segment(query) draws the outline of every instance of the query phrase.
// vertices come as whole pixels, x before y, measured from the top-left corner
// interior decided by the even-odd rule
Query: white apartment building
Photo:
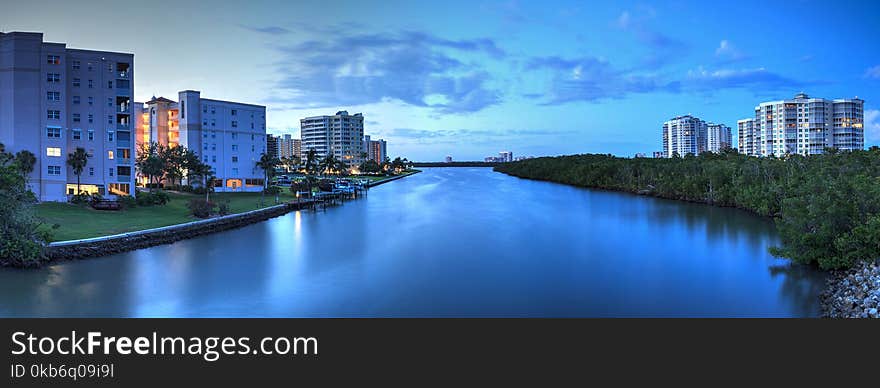
[[[717,124],[709,123],[707,126],[707,138],[706,136],[707,145],[706,149],[711,152],[720,152],[723,150],[732,148],[732,143],[731,128],[723,124]]]
[[[860,150],[864,148],[864,101],[858,98],[829,100],[821,98],[812,98],[801,92],[790,100],[764,102],[755,107],[755,115],[750,125],[748,119],[740,121],[742,125],[739,136],[741,144],[745,141],[746,146],[740,146],[740,152],[754,156],[782,156],[788,154],[810,155],[823,153],[826,148],[836,148],[842,150]]]
[[[708,124],[704,121],[691,115],[686,115],[673,118],[663,124],[663,156],[669,159],[675,155],[684,156],[688,154],[696,155],[707,150],[708,146],[707,140]]]
[[[346,111],[339,111],[333,116],[317,116],[301,119],[302,159],[304,163],[309,150],[315,150],[319,159],[324,159],[330,152],[336,158],[345,162],[351,167],[359,166],[363,161],[364,145],[363,146],[364,129],[363,124],[364,118],[361,113],[351,115]]]
[[[27,150],[36,155],[37,160],[29,180],[31,189],[41,201],[66,201],[68,196],[76,193],[76,177],[66,162],[67,155],[82,147],[89,155],[87,164],[80,177],[82,191],[107,195],[132,195],[134,187],[133,144],[131,124],[133,93],[133,54],[68,48],[64,43],[43,42],[43,33],[14,32],[0,33],[0,142],[11,152]]]
[[[142,144],[154,142],[168,146],[182,145],[196,152],[205,163],[211,166],[217,179],[214,183],[215,191],[259,191],[263,189],[264,173],[256,164],[267,145],[266,122],[266,106],[202,98],[199,91],[186,90],[178,93],[178,102],[162,97],[138,104],[136,120],[138,150]],[[145,178],[140,178],[140,184],[146,183]]]
[[[378,163],[382,163],[386,159],[387,155],[387,145],[386,141],[382,139],[372,140],[369,135],[364,135],[364,149],[366,153],[366,160],[370,160],[374,161]]]
[[[755,126],[755,119],[752,118],[748,119],[737,120],[738,138],[738,152],[742,154],[755,156],[759,155],[758,146],[761,142],[760,133],[754,130]]]

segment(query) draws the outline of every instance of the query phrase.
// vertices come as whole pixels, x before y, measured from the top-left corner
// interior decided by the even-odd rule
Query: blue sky
[[[28,1],[2,0],[1,31],[42,31],[48,41],[66,42],[71,47],[135,52],[135,92],[140,101],[155,95],[175,97],[178,90],[198,89],[205,97],[266,104],[270,132],[298,134],[300,117],[332,113],[342,109],[366,114],[365,133],[388,139],[390,155],[419,160],[440,160],[448,154],[457,160],[477,160],[505,149],[517,155],[552,155],[590,152],[623,155],[660,150],[660,124],[670,117],[689,113],[734,127],[736,120],[751,116],[753,107],[761,101],[788,98],[801,91],[827,99],[858,96],[866,101],[866,144],[880,144],[880,56],[876,41],[880,34],[880,2],[870,1],[742,1],[717,3],[709,1],[607,2],[565,1],[459,1],[425,2],[403,1],[188,1],[128,3],[121,7],[117,1]]]

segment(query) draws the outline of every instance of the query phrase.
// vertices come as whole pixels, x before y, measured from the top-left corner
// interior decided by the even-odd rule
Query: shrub
[[[218,214],[222,216],[227,215],[230,213],[230,207],[228,199],[227,201],[218,204]]]
[[[214,204],[201,198],[194,198],[189,201],[188,207],[191,211],[193,216],[200,218],[208,218],[214,206]]]
[[[119,196],[118,195],[117,200],[119,202],[123,209],[129,209],[133,208],[137,206],[137,201],[134,197],[130,196]]]
[[[168,203],[170,199],[167,193],[162,191],[158,191],[153,193],[147,192],[137,192],[136,197],[136,204],[139,206],[143,206],[164,205]]]
[[[84,193],[74,194],[70,199],[70,203],[76,204],[79,205],[90,203],[92,198],[90,194]]]
[[[280,194],[282,190],[281,187],[277,186],[270,186],[263,190],[266,195],[273,195]]]

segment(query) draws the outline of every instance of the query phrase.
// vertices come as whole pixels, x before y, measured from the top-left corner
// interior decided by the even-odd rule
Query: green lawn
[[[48,202],[41,203],[36,206],[37,214],[43,221],[43,228],[51,232],[51,241],[62,241],[103,236],[184,223],[197,220],[187,207],[188,201],[198,195],[182,193],[169,193],[170,201],[167,205],[161,206],[138,207],[120,211],[99,211],[86,206],[73,205],[68,203]],[[260,205],[261,193],[211,193],[211,200],[216,203],[229,201],[230,213],[239,213],[275,205],[274,196],[267,196],[262,206]],[[295,201],[295,195],[290,192],[288,188],[283,188],[278,201]],[[363,177],[375,180],[384,179],[388,177]],[[51,228],[56,224],[61,226],[56,229]]]
[[[169,193],[171,200],[167,205],[161,206],[140,207],[119,211],[98,211],[89,207],[55,202],[45,202],[36,206],[37,214],[44,222],[44,226],[52,235],[51,241],[61,241],[102,236],[178,224],[198,220],[192,216],[187,206],[190,199],[197,196],[193,194],[177,193]],[[275,205],[274,197],[267,196],[262,207],[260,204],[261,193],[211,193],[212,202],[229,201],[231,213],[238,213]],[[286,188],[279,197],[281,201],[289,201],[295,198]],[[61,225],[58,229],[51,229],[52,224]]]

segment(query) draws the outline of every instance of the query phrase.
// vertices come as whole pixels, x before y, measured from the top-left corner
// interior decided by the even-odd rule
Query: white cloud
[[[880,65],[877,65],[866,70],[865,74],[865,78],[880,79]]]
[[[746,55],[729,41],[725,39],[720,41],[719,45],[715,51],[715,56],[721,60],[728,62],[734,62],[746,59],[749,57]]]

